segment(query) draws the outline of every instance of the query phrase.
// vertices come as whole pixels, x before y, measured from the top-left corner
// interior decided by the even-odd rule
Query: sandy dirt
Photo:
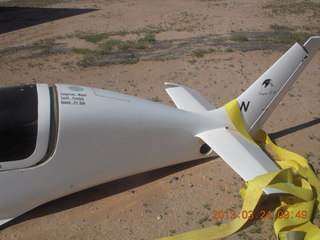
[[[285,1],[281,9],[275,2],[248,0],[188,0],[184,1],[172,0],[155,1],[145,0],[90,0],[64,1],[41,8],[20,8],[16,9],[0,7],[0,87],[39,83],[66,83],[108,89],[144,98],[173,106],[172,102],[165,92],[164,82],[175,82],[195,89],[218,107],[238,96],[265,71],[297,40],[303,44],[310,35],[320,35],[320,16],[320,1],[313,0],[296,12],[291,1]],[[0,229],[0,239],[73,239],[148,240],[193,230],[229,221],[228,219],[212,220],[212,210],[241,210],[242,201],[238,192],[245,182],[221,159],[213,154],[208,159],[195,161],[130,177],[101,185],[45,204],[19,217]],[[320,167],[320,51],[314,58],[264,126],[278,145],[307,157],[318,174]],[[255,222],[241,231],[224,239],[275,239],[270,218]],[[268,198],[261,206],[272,210],[274,200]],[[144,47],[124,47],[124,45],[143,42]],[[88,41],[88,35],[95,35],[94,40]],[[98,40],[97,34],[108,33],[104,37],[100,35]]]

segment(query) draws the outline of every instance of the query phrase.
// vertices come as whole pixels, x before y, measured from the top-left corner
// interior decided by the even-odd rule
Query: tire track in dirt
[[[178,39],[157,41],[145,49],[137,49],[113,50],[106,55],[97,55],[92,58],[90,62],[86,63],[85,66],[100,66],[112,64],[127,63],[135,63],[141,61],[148,61],[173,59],[192,54],[193,51],[197,49],[209,49],[211,48],[217,51],[220,51],[228,48],[234,50],[246,51],[263,50],[284,50],[288,48],[288,45],[281,42],[273,41],[269,41],[269,39],[273,39],[281,33],[269,32],[235,32],[230,35],[232,36],[246,36],[247,40],[245,41],[231,41],[229,36],[224,36],[217,34],[210,34],[194,37],[182,39]]]

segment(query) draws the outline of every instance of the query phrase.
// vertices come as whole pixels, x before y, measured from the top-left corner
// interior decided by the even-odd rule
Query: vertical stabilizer
[[[253,136],[257,130],[261,128],[264,123],[292,85],[319,48],[320,48],[320,36],[312,37],[302,46],[297,43],[294,45],[276,62],[241,95],[237,98],[247,129]]]

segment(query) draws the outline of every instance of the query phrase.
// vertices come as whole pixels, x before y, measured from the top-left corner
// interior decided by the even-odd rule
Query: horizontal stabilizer
[[[242,136],[239,132],[223,128],[218,129],[211,130],[198,134],[197,136],[210,146],[226,163],[246,181],[252,180],[254,178],[260,175],[270,173],[279,170],[277,166],[264,152],[259,146],[252,142],[250,142]],[[275,189],[269,188],[264,190],[267,194],[276,193],[281,193],[283,192]]]
[[[215,107],[198,93],[193,89],[180,85],[172,83],[165,83],[165,85],[171,87],[166,89],[167,92],[177,107],[180,109],[192,112],[200,112],[209,111],[215,109]]]

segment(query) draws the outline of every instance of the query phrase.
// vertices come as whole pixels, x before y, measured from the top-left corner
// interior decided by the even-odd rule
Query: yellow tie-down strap
[[[319,205],[320,195],[320,183],[316,175],[305,158],[299,155],[281,148],[274,144],[269,137],[264,131],[260,130],[254,139],[248,133],[243,122],[238,102],[235,99],[224,106],[233,124],[243,136],[250,141],[254,141],[258,144],[270,147],[279,160],[275,161],[280,168],[279,171],[261,175],[246,183],[246,188],[242,188],[240,191],[243,201],[241,213],[253,213],[257,207],[264,193],[263,188],[273,188],[278,189],[286,193],[278,197],[280,204],[274,211],[273,215],[274,229],[277,238],[281,240],[302,240],[320,240],[320,229],[311,222],[312,217],[315,210],[320,209]],[[250,217],[244,218],[240,216],[230,222],[197,230],[163,238],[160,240],[209,240],[222,238],[233,234],[240,230],[250,219]]]

